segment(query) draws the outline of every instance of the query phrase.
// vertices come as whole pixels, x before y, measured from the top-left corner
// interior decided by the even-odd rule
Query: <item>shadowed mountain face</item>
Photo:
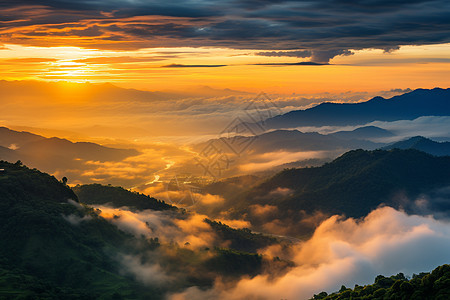
[[[22,297],[60,299],[95,299],[101,296],[108,298],[118,291],[129,296],[138,286],[128,279],[119,275],[117,265],[112,257],[106,254],[105,250],[118,251],[125,248],[125,242],[130,239],[127,235],[78,204],[76,195],[66,186],[59,182],[53,177],[35,170],[31,170],[17,163],[13,164],[0,161],[0,168],[4,170],[0,174],[0,238],[2,242],[0,249],[0,268],[2,276],[2,287],[0,294],[11,300]]]
[[[330,135],[341,139],[348,140],[356,139],[363,140],[367,140],[385,138],[393,137],[394,135],[393,133],[387,130],[374,126],[367,126],[361,127],[356,129],[352,131],[341,131],[330,134]]]
[[[436,157],[417,150],[403,150],[395,149],[390,151],[378,150],[373,151],[357,150],[348,152],[331,162],[319,167],[296,169],[287,169],[246,191],[227,197],[223,210],[235,213],[234,217],[245,215],[258,230],[275,221],[281,224],[285,223],[284,228],[293,227],[297,230],[288,234],[299,235],[310,232],[315,227],[301,226],[301,222],[319,213],[325,216],[333,214],[342,214],[353,217],[362,217],[380,205],[384,204],[416,213],[428,213],[432,211],[438,211],[446,215],[450,214],[450,205],[445,188],[450,186],[450,157]],[[415,201],[419,196],[424,197],[426,203],[421,207],[417,207]],[[290,227],[289,224],[298,224]],[[262,210],[265,214],[262,218]]]
[[[18,148],[24,145],[32,142],[36,142],[41,141],[46,139],[42,136],[23,131],[19,132],[20,131],[11,130],[5,127],[0,127],[0,145],[4,147],[9,147]]]
[[[18,159],[17,153],[15,151],[5,147],[0,146],[0,158],[7,161],[17,161]]]
[[[82,142],[72,142],[68,140],[54,137],[48,138],[30,133],[11,130],[4,127],[0,127],[0,159],[13,162],[19,160],[32,167],[40,169],[50,173],[60,172],[65,173],[65,170],[76,169],[82,170],[87,168],[84,164],[89,161],[96,161],[100,162],[113,161],[120,161],[128,157],[138,155],[139,151],[132,149],[119,149],[102,146],[94,143]],[[74,176],[70,176],[74,179]]]
[[[143,194],[130,192],[121,187],[106,186],[98,184],[91,184],[87,185],[78,185],[73,188],[79,199],[83,203],[91,205],[108,205],[116,208],[125,207],[132,209],[143,210],[147,209],[158,210],[176,210],[176,207],[172,206],[154,198]]]
[[[394,143],[388,146],[381,148],[386,150],[398,148],[396,149],[414,149],[422,151],[433,155],[442,156],[450,156],[450,142],[437,142],[421,136],[417,136],[406,140]]]
[[[303,132],[296,130],[276,130],[254,136],[241,136],[223,137],[194,145],[193,148],[196,152],[201,153],[213,147],[222,153],[225,153],[232,162],[223,177],[231,177],[244,175],[243,171],[253,174],[265,176],[273,174],[287,167],[294,167],[317,166],[333,159],[351,149],[362,149],[373,150],[386,145],[385,143],[375,142],[368,140],[383,137],[391,137],[392,135],[389,131],[374,127],[366,127],[350,131],[331,134],[322,134],[315,132]],[[239,151],[243,149],[240,153],[235,151]]]
[[[110,161],[120,160],[130,156],[137,155],[138,151],[131,149],[118,149],[106,147],[94,143],[84,142],[72,142],[65,139],[57,138],[47,138],[27,132],[14,131],[4,127],[0,127],[0,146],[6,147],[17,151],[18,155],[26,156],[31,158],[35,157],[41,160],[47,157],[62,156],[68,159],[76,159],[78,158],[87,160]]]
[[[287,197],[268,200],[268,204],[275,204],[287,209],[304,209],[310,211],[319,210],[331,213],[342,213],[348,216],[359,217],[363,216],[382,203],[398,206],[402,204],[396,198],[396,193],[400,192],[413,198],[421,193],[450,185],[450,157],[434,157],[428,154],[415,150],[370,151],[354,150],[321,167],[315,168],[285,170],[254,189],[247,195],[257,202],[266,202],[263,197],[273,190],[281,187],[291,189],[292,193]]]
[[[227,138],[222,138],[218,140],[213,140],[197,145],[196,149],[200,150],[208,145],[208,143],[214,142],[218,145],[223,145],[223,151],[227,152],[233,149],[233,144],[240,144],[249,145],[247,149],[253,152],[262,153],[277,151],[327,151],[347,149],[358,148],[374,149],[383,144],[375,143],[363,139],[357,140],[340,139],[340,137],[332,135],[325,135],[315,132],[310,132],[304,133],[297,130],[277,130],[256,136],[247,137],[245,136],[239,136]],[[358,135],[362,138],[363,134],[354,134],[354,137]]]
[[[324,103],[310,109],[293,111],[266,120],[265,125],[269,128],[290,128],[304,126],[327,126],[340,125],[338,126],[365,124],[376,120],[381,121],[410,120],[423,116],[450,116],[450,89],[444,89],[436,88],[431,90],[421,89],[405,94],[388,99],[380,97],[376,97],[366,102],[353,104],[328,103]]]
[[[366,136],[371,137],[375,136],[367,130],[362,130],[356,129],[355,131],[341,132],[326,135],[315,132],[303,132],[296,130],[277,130],[265,133],[255,136],[246,136],[224,137],[207,141],[207,142],[195,145],[194,149],[200,151],[211,143],[218,147],[222,148],[222,152],[231,152],[235,149],[236,145],[248,145],[243,154],[251,153],[252,154],[262,154],[280,151],[292,152],[313,151],[344,151],[357,148],[371,149],[375,149],[385,144],[372,142],[366,139]]]

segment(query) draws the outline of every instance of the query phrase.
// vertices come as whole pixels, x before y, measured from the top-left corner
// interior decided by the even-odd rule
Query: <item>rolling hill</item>
[[[29,169],[19,163],[12,164],[0,160],[0,168],[5,170],[0,173],[0,238],[2,242],[0,249],[0,297],[15,298],[25,297],[36,298],[94,299],[98,298],[109,299],[114,295],[131,297],[142,288],[131,280],[121,276],[116,261],[105,251],[125,251],[130,237],[94,213],[88,208],[84,208],[78,204],[76,195],[67,187],[48,174]],[[77,221],[76,227],[67,220]]]
[[[67,186],[52,176],[26,167],[19,162],[13,164],[0,160],[0,238],[2,242],[0,249],[0,298],[11,299],[164,299],[167,292],[176,292],[192,286],[211,288],[216,277],[236,280],[242,276],[254,276],[262,273],[266,268],[281,271],[291,267],[290,262],[265,258],[255,251],[260,247],[279,242],[274,238],[252,233],[247,229],[239,230],[233,229],[222,223],[204,219],[201,226],[213,236],[217,235],[217,243],[200,249],[190,247],[189,243],[165,242],[142,235],[132,235],[119,229],[114,222],[103,218],[100,210],[79,203],[76,194]],[[177,210],[161,201],[119,188],[92,185],[83,187],[82,198],[92,198],[92,202],[104,204],[111,203],[120,206],[125,203],[153,214],[153,218],[168,218],[161,225],[162,232],[170,237],[178,232],[174,225],[192,217],[187,212]],[[122,216],[114,216],[113,220],[119,220]],[[171,211],[163,215],[164,210]],[[131,221],[125,217],[124,222]]]
[[[349,151],[331,162],[318,167],[313,167],[286,169],[267,179],[256,182],[246,190],[234,188],[235,193],[223,193],[222,184],[212,185],[207,191],[212,194],[218,194],[225,198],[220,207],[222,212],[227,212],[232,219],[242,217],[251,222],[254,230],[302,238],[311,234],[321,221],[334,214],[344,215],[348,217],[363,217],[380,205],[385,205],[406,210],[408,213],[450,215],[450,205],[447,188],[450,184],[450,156],[437,157],[414,149],[400,150],[401,149],[367,151],[362,149]],[[421,207],[414,201],[422,198]]]
[[[418,195],[432,190],[450,185],[450,157],[436,157],[417,150],[401,150],[395,149],[390,151],[377,150],[373,151],[355,150],[346,153],[332,162],[316,168],[290,169],[281,172],[248,192],[245,197],[253,203],[277,205],[283,211],[301,209],[311,212],[318,210],[332,214],[343,214],[354,217],[362,217],[382,203],[396,207],[407,205],[399,195],[399,193],[412,199]],[[292,190],[291,194],[285,197],[268,198],[264,197],[277,188],[286,188]]]
[[[121,187],[107,186],[96,184],[91,184],[87,185],[78,185],[72,188],[80,201],[81,202],[90,205],[108,205],[116,208],[127,207],[130,209],[141,210],[149,209],[156,210],[176,210],[177,208],[155,198],[142,194],[128,191]]]

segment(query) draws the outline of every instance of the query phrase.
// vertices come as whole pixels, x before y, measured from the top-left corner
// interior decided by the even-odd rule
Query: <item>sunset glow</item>
[[[253,300],[450,299],[450,1],[444,0],[75,0],[0,0],[0,299]]]
[[[7,80],[19,80],[28,79],[52,81],[60,80],[78,82],[111,82],[123,87],[130,87],[146,90],[169,89],[180,89],[201,84],[219,88],[228,88],[256,92],[263,90],[274,93],[315,93],[325,91],[322,84],[327,83],[326,90],[332,92],[375,90],[387,89],[393,86],[404,88],[413,86],[427,88],[448,84],[449,71],[448,64],[449,44],[430,46],[406,46],[392,53],[385,53],[379,50],[367,50],[355,51],[355,55],[338,57],[331,60],[329,65],[316,66],[278,65],[263,65],[267,64],[280,64],[297,63],[299,59],[288,57],[262,57],[254,54],[259,50],[242,50],[207,48],[155,48],[127,51],[86,49],[75,47],[33,47],[6,44],[0,52],[0,76]]]

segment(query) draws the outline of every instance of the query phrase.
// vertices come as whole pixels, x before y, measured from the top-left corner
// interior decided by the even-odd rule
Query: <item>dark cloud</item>
[[[312,62],[287,63],[282,63],[279,65],[320,65],[327,64],[330,59],[336,56],[341,56],[339,55],[346,56],[353,55],[354,53],[348,50],[340,49],[331,49],[327,50],[317,50],[311,51],[307,50],[287,51],[282,51],[260,52],[256,53],[256,55],[264,56],[277,57],[298,57],[302,58],[309,57],[311,58]],[[384,50],[390,52],[397,49],[389,48]],[[268,65],[273,65],[272,63]]]
[[[354,54],[354,53],[348,50],[340,49],[331,49],[329,50],[323,50],[313,51],[312,55],[311,57],[312,61],[319,62],[327,62],[332,58],[336,56],[349,56]]]
[[[227,47],[235,49],[262,49],[259,55],[274,56],[310,57],[311,61],[323,63],[338,55],[350,55],[352,50],[375,48],[390,52],[404,45],[420,45],[446,43],[450,41],[450,2],[443,0],[415,0],[409,1],[365,0],[361,1],[349,0],[292,1],[286,0],[269,1],[265,0],[185,1],[137,1],[116,0],[110,1],[88,0],[20,0],[0,2],[0,42],[43,46],[70,45],[85,47],[92,46],[103,49],[135,49],[153,47]],[[38,36],[51,36],[53,41],[45,43]],[[79,37],[73,39],[61,38],[68,36]]]
[[[306,50],[298,50],[294,51],[277,51],[263,52],[259,52],[255,54],[261,56],[276,57],[293,57],[302,58],[309,57],[312,55],[312,51]]]

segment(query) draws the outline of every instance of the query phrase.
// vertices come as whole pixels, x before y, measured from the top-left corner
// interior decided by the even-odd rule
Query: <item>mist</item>
[[[330,292],[337,291],[343,285],[350,287],[371,283],[377,275],[392,275],[401,272],[409,276],[413,274],[429,270],[448,262],[448,254],[450,250],[450,222],[437,220],[430,216],[408,215],[404,212],[388,207],[382,207],[373,211],[362,220],[348,219],[338,216],[333,216],[324,221],[309,240],[297,244],[288,252],[283,252],[280,247],[274,246],[261,251],[268,255],[276,255],[293,260],[296,266],[283,276],[271,279],[269,275],[259,275],[253,278],[243,278],[231,288],[226,288],[218,281],[212,289],[204,291],[194,287],[188,288],[184,292],[169,295],[168,299],[175,300],[186,299],[307,299],[322,291]]]

